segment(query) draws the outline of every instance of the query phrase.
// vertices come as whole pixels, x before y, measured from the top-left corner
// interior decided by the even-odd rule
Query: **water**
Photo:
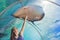
[[[59,28],[60,28],[60,21],[59,20],[60,20],[60,7],[52,3],[49,2],[43,2],[41,4],[44,10],[45,13],[45,17],[41,21],[34,22],[39,27],[39,29],[41,29],[41,31],[39,30],[44,40],[60,40],[60,29]],[[20,32],[21,28],[24,21],[20,19],[17,18],[15,18],[13,16],[10,15],[13,14],[20,8],[22,7],[21,4],[19,3],[6,11],[6,12],[3,13],[3,15],[0,16],[0,18],[3,18],[4,20],[0,20],[0,33],[2,33],[3,35],[2,37],[0,37],[0,40],[10,40],[10,32],[11,32],[11,29],[12,27],[17,27]],[[37,30],[35,28],[33,28],[33,26],[35,27],[33,24],[31,25],[31,24],[29,24],[28,22],[26,22],[26,28],[24,33],[24,38],[25,40],[42,40],[40,35],[38,34]],[[55,2],[59,4],[59,0],[57,1],[57,0],[53,0]],[[35,3],[34,5],[36,4],[37,5],[38,4],[40,6],[40,3],[38,3],[36,2],[36,3],[34,2]],[[31,1],[29,3],[30,5],[33,4],[33,0],[31,4]],[[6,30],[1,30],[5,28]],[[7,26],[8,28],[5,27]],[[25,4],[26,5],[27,3]],[[4,8],[2,9],[3,10]],[[13,21],[11,22],[11,21]],[[2,5],[1,5],[2,6]],[[7,17],[7,18],[6,17]],[[33,26],[32,25],[33,25]]]
[[[21,3],[17,3],[17,4],[13,6],[9,9],[7,10],[3,13],[2,14],[0,17],[0,18],[4,18],[0,20],[0,33],[2,33],[2,36],[0,36],[0,40],[10,40],[10,35],[12,27],[16,27],[20,32],[23,22],[23,20],[16,18],[15,18],[12,16],[18,9],[22,7],[22,4]],[[40,40],[41,38],[36,29],[33,28],[33,26],[27,23],[26,22],[26,26],[24,34],[24,39],[27,40]],[[4,35],[3,36],[3,34],[4,34]],[[32,35],[33,35],[33,36],[32,37]]]

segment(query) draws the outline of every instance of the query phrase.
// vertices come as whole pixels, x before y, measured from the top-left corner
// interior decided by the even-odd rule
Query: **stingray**
[[[37,29],[38,28],[40,30],[39,27],[37,25],[35,25],[35,23],[33,22],[42,20],[43,17],[44,17],[45,14],[44,14],[44,11],[43,10],[42,7],[39,6],[35,6],[35,5],[28,5],[28,6],[25,6],[18,10],[15,14],[12,15],[16,18],[22,18],[25,19],[26,16],[27,16],[27,21],[32,22],[28,24],[31,24],[31,25],[34,24],[37,28],[35,28],[33,25],[34,28],[36,29],[40,36],[41,36],[41,33]],[[31,24],[31,23],[33,23]],[[43,38],[42,39],[43,39]]]
[[[28,16],[27,20],[31,22],[33,23],[31,24],[34,24],[36,26],[34,22],[36,21],[40,21],[44,16],[44,13],[42,7],[38,6],[33,5],[35,6],[32,5],[30,6],[26,6],[20,9],[14,14],[13,15],[14,17],[19,18],[23,18],[24,20],[25,16]],[[37,28],[39,29],[38,26]]]

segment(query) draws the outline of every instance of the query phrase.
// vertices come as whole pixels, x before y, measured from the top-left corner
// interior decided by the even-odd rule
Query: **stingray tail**
[[[38,28],[41,32],[41,30],[33,21],[32,23],[33,25],[37,27],[37,30]]]
[[[28,22],[28,23],[31,24],[35,30],[38,32],[39,35],[39,34],[42,40],[43,40],[43,38],[41,34],[39,31],[36,27],[38,27],[34,24],[34,22],[32,22],[32,24]],[[34,26],[36,26],[35,28]],[[33,26],[34,25],[34,26]]]

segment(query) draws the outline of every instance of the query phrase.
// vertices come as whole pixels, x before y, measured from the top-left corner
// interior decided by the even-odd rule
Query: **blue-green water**
[[[12,27],[15,27],[20,31],[21,28],[24,21],[23,22],[23,18],[22,20],[17,18],[14,18],[12,15],[19,9],[24,6],[27,4],[24,3],[22,4],[25,4],[25,5],[22,5],[21,3],[18,3],[16,4],[10,8],[0,15],[0,18],[3,18],[3,20],[0,20],[0,33],[6,34],[2,36],[1,35],[0,40],[10,40],[10,35]],[[26,26],[24,34],[24,39],[27,40],[40,40],[41,38],[36,29],[33,28],[32,25],[31,25],[27,22],[26,21]],[[34,33],[35,33],[35,34],[34,35]],[[33,35],[33,36],[32,37],[32,35]]]
[[[39,29],[41,29],[41,31],[39,30],[41,34],[40,36],[35,28],[33,28],[33,26],[35,27],[33,24],[32,25],[31,24],[30,25],[28,21],[26,22],[26,28],[24,32],[24,38],[25,40],[42,40],[41,38],[41,35],[42,35],[43,38],[43,40],[60,40],[60,7],[52,3],[49,2],[42,2],[42,3],[40,3],[39,1],[34,1],[34,0],[31,1],[31,0],[28,1],[28,2],[27,1],[25,3],[23,1],[24,7],[25,5],[32,5],[33,4],[34,5],[42,6],[45,13],[45,14],[44,18],[41,21],[34,22],[39,27]],[[3,36],[0,35],[1,37],[0,37],[0,40],[10,40],[10,32],[12,27],[17,27],[20,32],[20,30],[24,21],[20,19],[17,18],[14,18],[13,16],[10,15],[15,13],[18,9],[22,7],[22,4],[21,3],[18,3],[9,9],[7,10],[4,13],[2,13],[2,15],[0,15],[0,18],[3,18],[3,20],[0,20],[0,33],[1,33],[6,35]],[[15,2],[14,0],[12,3],[9,4],[7,6],[5,5],[5,2],[6,0],[0,0],[0,2],[3,2],[3,3],[0,3],[1,5],[0,5],[0,12],[5,9],[6,7]],[[59,0],[51,0],[57,3],[60,4],[60,1]],[[3,6],[5,6],[3,7]],[[41,5],[40,5],[41,4]],[[33,26],[32,25],[33,25]]]

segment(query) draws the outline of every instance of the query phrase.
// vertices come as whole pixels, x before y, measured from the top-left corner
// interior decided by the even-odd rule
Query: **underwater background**
[[[28,22],[28,21],[26,22],[26,28],[25,27],[24,38],[25,40],[60,40],[60,5],[57,5],[57,4],[60,4],[60,1],[59,0],[49,0],[54,2],[57,3],[57,4],[51,3],[52,2],[46,1],[46,0],[0,0],[0,40],[10,40],[10,33],[11,33],[11,29],[12,29],[12,27],[17,27],[19,31],[19,32],[22,26],[22,24],[23,24],[24,20],[13,17],[15,17],[11,16],[11,14],[14,14],[20,8],[21,8],[27,5],[36,5],[36,6],[41,6],[43,8],[43,11],[44,11],[45,15],[44,18],[42,20],[34,22],[38,26],[39,29],[38,29],[40,33],[39,35],[38,32],[36,31],[36,29],[33,28],[33,25],[35,28],[36,26],[34,26],[31,22]],[[3,18],[3,20],[1,20],[1,18]],[[39,30],[40,29],[40,30]]]

